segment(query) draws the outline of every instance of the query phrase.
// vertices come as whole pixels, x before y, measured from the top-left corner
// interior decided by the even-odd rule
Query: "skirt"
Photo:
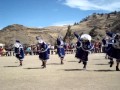
[[[65,54],[65,52],[64,48],[57,48],[57,52],[59,56],[59,57],[64,58]]]
[[[49,59],[49,55],[47,50],[46,52],[43,52],[39,53],[39,59],[44,60],[48,60]]]
[[[89,52],[85,51],[81,48],[77,49],[77,51],[75,57],[82,60],[83,61],[88,61],[88,56]]]
[[[115,49],[115,48],[111,46],[111,48],[110,46],[107,50],[107,55],[111,57],[116,59],[120,59],[120,49]]]
[[[20,54],[16,54],[16,58],[20,59],[18,60],[23,60],[24,58],[24,51],[22,50],[20,50]]]

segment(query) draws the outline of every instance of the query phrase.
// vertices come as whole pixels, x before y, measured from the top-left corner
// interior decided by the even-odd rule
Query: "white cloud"
[[[83,10],[100,10],[113,11],[117,10],[118,12],[120,9],[120,0],[64,0],[64,5],[66,5],[72,8],[77,8]]]
[[[76,22],[74,21],[65,21],[63,22],[57,22],[52,24],[51,26],[61,26],[68,25],[72,25]]]

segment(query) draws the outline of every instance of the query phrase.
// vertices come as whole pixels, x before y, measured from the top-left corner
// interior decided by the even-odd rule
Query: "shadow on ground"
[[[107,69],[103,70],[93,70],[81,69],[62,69],[65,71],[85,71],[98,72],[113,72],[117,70],[111,70],[109,69],[105,70]]]
[[[6,67],[21,67],[19,66],[3,66]]]
[[[110,65],[108,64],[94,64],[97,65]]]
[[[77,61],[66,61],[69,62],[79,62]]]
[[[94,70],[92,71],[99,72],[112,72],[117,70],[112,70],[108,69],[106,70]]]
[[[46,64],[49,65],[62,65],[59,63],[48,63],[50,64]]]
[[[44,69],[41,67],[30,67],[28,68],[23,68],[25,69],[29,69],[27,70],[34,69]]]
[[[65,71],[84,71],[84,69],[62,69]]]

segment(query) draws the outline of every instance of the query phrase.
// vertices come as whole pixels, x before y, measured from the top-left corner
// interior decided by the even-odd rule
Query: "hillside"
[[[66,34],[68,33],[68,26],[52,26],[41,28],[31,28],[21,25],[17,24],[13,24],[6,27],[1,30],[0,31],[0,43],[11,44],[13,44],[17,38],[19,40],[24,44],[35,44],[36,42],[36,38],[34,37],[38,36],[42,37],[45,41],[49,43],[54,44],[56,39],[59,36],[57,35],[62,35],[64,37],[66,35],[69,35],[65,37],[69,37],[70,34]],[[111,12],[113,13],[103,14],[97,14],[95,13],[85,18],[81,21],[77,23],[76,23],[70,27],[71,34],[72,36],[73,34],[73,32],[78,32],[79,34],[84,33],[90,33],[94,40],[95,39],[100,39],[104,37],[105,36],[105,32],[109,30],[110,31],[116,32],[120,33],[120,12]],[[73,37],[71,40],[75,41]]]
[[[64,35],[65,32],[66,34],[66,30],[63,30],[67,28],[65,27],[56,27],[58,26],[53,27],[39,28],[29,28],[22,25],[14,24],[15,25],[10,25],[4,28],[0,31],[0,37],[1,35],[0,39],[1,44],[2,43],[9,44],[13,44],[17,38],[17,40],[19,40],[24,44],[33,44],[37,43],[36,38],[36,36],[39,36],[45,40],[46,42],[54,44],[55,42],[56,37],[57,39],[58,33],[59,33],[63,35]]]

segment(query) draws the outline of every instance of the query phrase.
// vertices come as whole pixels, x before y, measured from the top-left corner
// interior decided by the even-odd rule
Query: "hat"
[[[80,38],[83,40],[87,40],[91,41],[92,39],[90,35],[88,34],[82,34]]]
[[[18,43],[20,43],[20,41],[18,40],[15,41]]]

